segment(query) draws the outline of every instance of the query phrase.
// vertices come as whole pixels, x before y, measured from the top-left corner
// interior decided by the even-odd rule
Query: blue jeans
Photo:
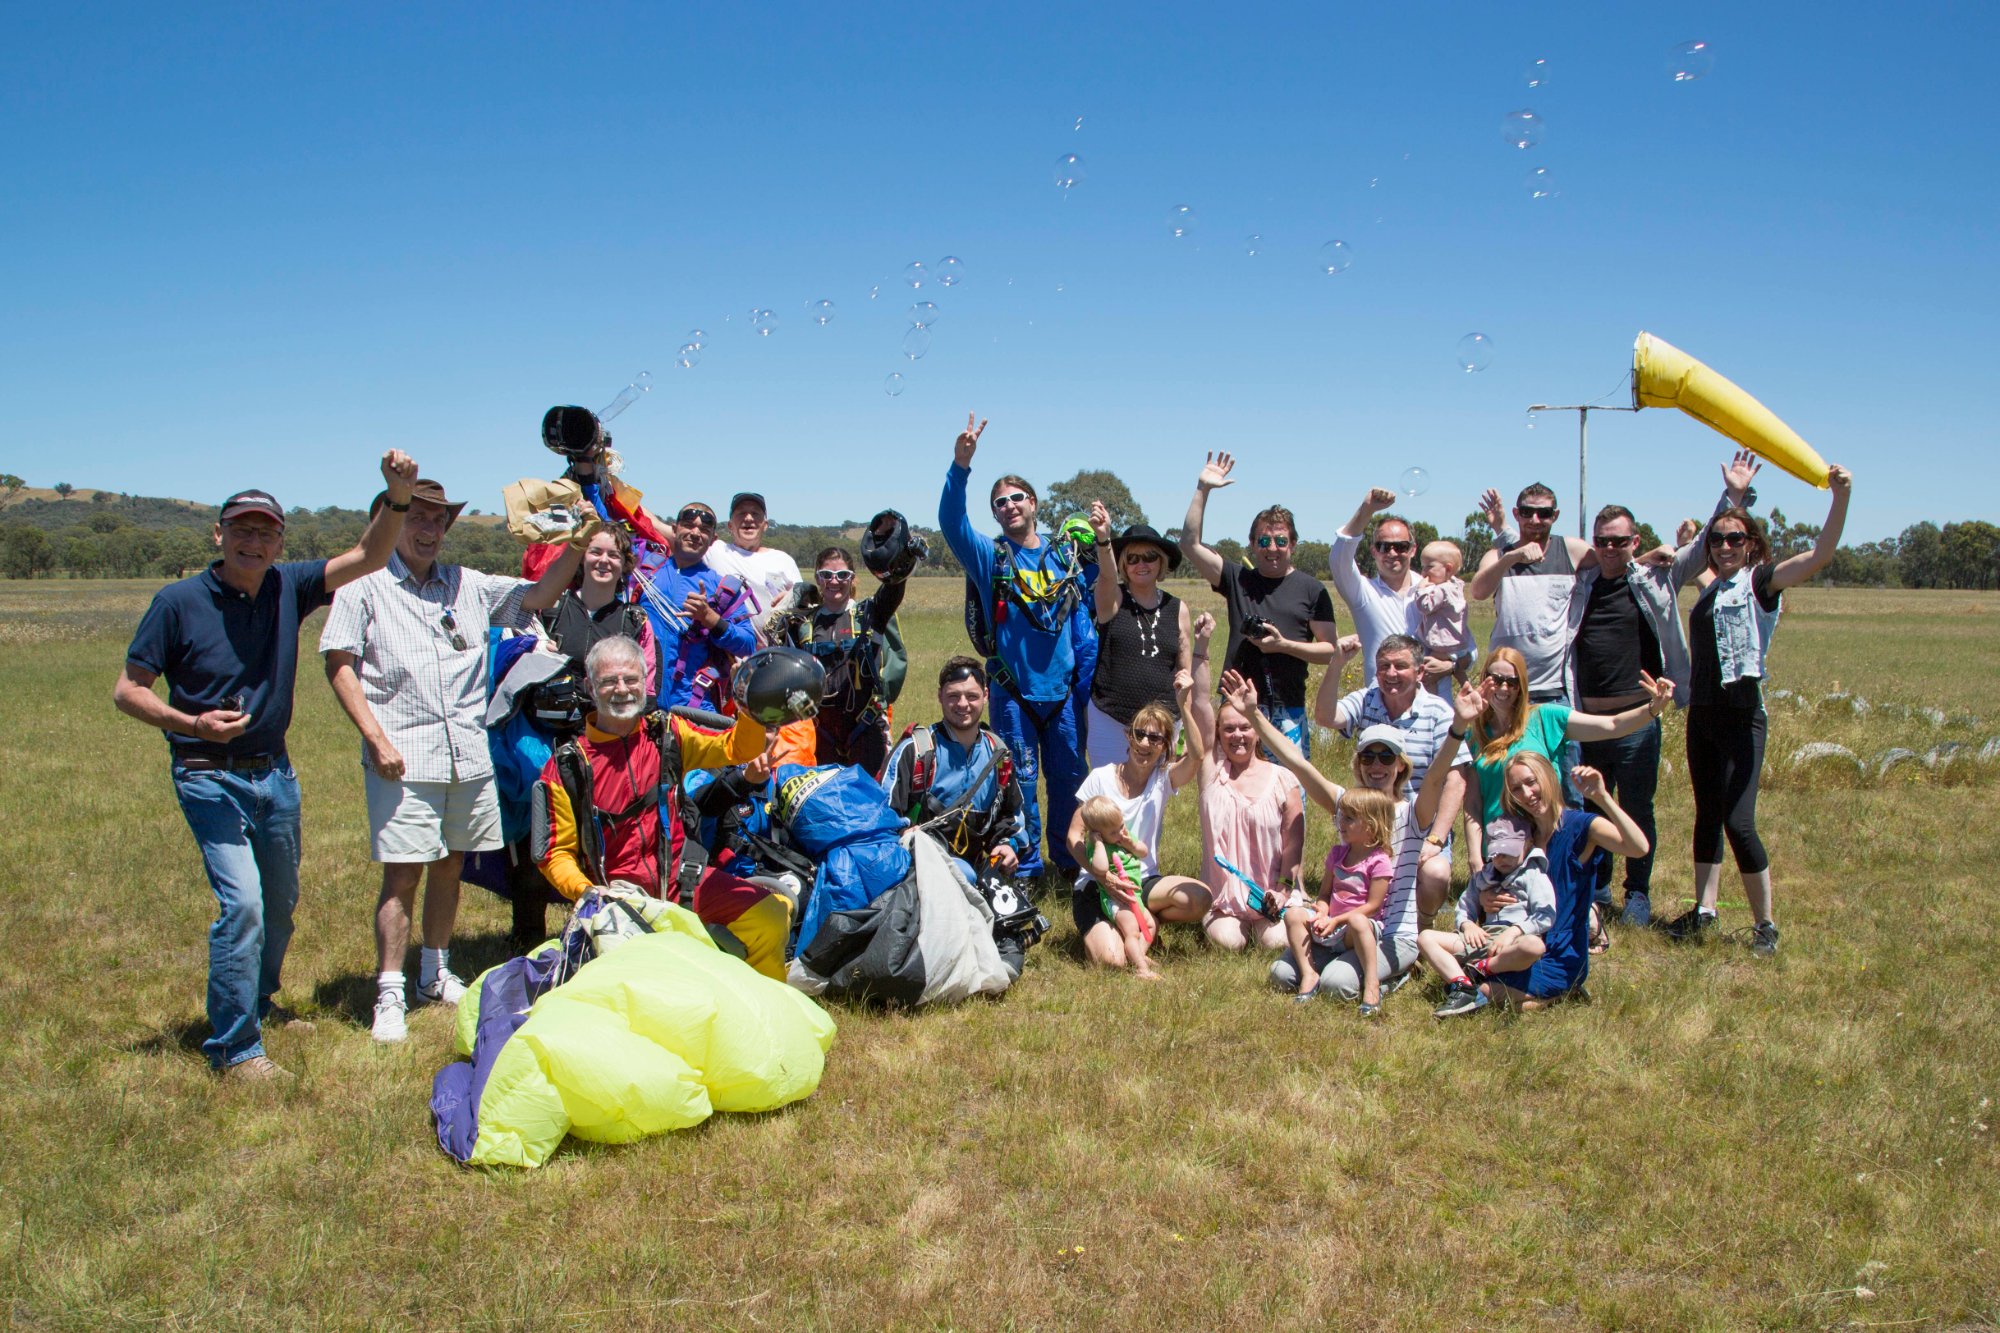
[[[1066,700],[1045,702],[1024,701],[1003,683],[992,690],[989,709],[991,726],[1009,747],[1023,796],[1022,814],[1028,850],[1017,872],[1021,877],[1043,873],[1041,849],[1044,822],[1036,785],[1038,777],[1046,780],[1049,861],[1064,875],[1072,878],[1078,869],[1067,847],[1067,833],[1077,804],[1076,793],[1088,773],[1085,755],[1085,709],[1089,688],[1078,688]]]
[[[1661,745],[1661,723],[1656,719],[1637,732],[1618,739],[1588,742],[1581,746],[1581,762],[1602,772],[1608,789],[1646,837],[1650,848],[1656,847],[1655,801]],[[1625,860],[1624,892],[1649,893],[1653,850],[1644,856]],[[1598,903],[1609,903],[1614,858],[1607,854],[1598,859],[1594,897]]]
[[[1312,729],[1308,724],[1306,707],[1264,702],[1259,705],[1261,713],[1309,759],[1311,754]]]
[[[300,858],[300,788],[288,761],[261,772],[191,771],[177,764],[172,771],[176,792],[218,903],[218,917],[210,929],[207,1010],[212,1031],[202,1048],[213,1065],[223,1068],[262,1054],[261,1022],[280,986],[280,969],[292,934]]]

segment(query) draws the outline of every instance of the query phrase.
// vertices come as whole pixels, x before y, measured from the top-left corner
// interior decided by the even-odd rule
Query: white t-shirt
[[[1378,576],[1363,577],[1355,560],[1363,537],[1337,534],[1330,553],[1330,575],[1336,589],[1348,606],[1361,642],[1360,656],[1364,686],[1375,683],[1375,652],[1383,639],[1394,634],[1418,635],[1420,617],[1414,598],[1423,581],[1412,574],[1401,594],[1393,590]]]
[[[719,539],[709,547],[704,562],[719,574],[736,576],[743,581],[753,623],[758,621],[784,598],[801,579],[801,573],[794,559],[784,551],[766,546],[753,552]]]
[[[1076,793],[1077,805],[1099,794],[1108,797],[1120,806],[1125,829],[1149,849],[1141,862],[1144,876],[1158,875],[1158,855],[1165,808],[1172,794],[1169,761],[1163,759],[1155,768],[1146,786],[1137,796],[1128,798],[1123,795],[1117,774],[1120,766],[1108,764],[1090,771]],[[1086,863],[1080,870],[1078,885],[1096,883]]]

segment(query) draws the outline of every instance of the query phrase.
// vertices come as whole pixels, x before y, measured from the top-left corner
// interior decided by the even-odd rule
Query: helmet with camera
[[[808,653],[791,647],[775,646],[759,650],[735,668],[731,684],[738,711],[769,727],[812,717],[818,712],[825,686],[825,669]]]
[[[588,459],[610,446],[611,440],[596,413],[579,405],[552,406],[545,414],[542,425],[542,442],[552,451],[575,462]]]
[[[880,512],[871,519],[861,539],[860,552],[862,562],[876,577],[886,583],[900,582],[908,577],[918,563],[928,556],[927,544],[921,536],[913,532],[904,516],[892,509]]]

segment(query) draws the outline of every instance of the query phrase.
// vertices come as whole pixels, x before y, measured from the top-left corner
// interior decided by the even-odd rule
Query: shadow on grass
[[[372,1026],[377,986],[376,973],[349,972],[320,981],[314,988],[312,1000],[319,1013],[365,1028]],[[518,955],[509,933],[505,931],[491,931],[484,934],[454,938],[452,945],[451,969],[469,984],[487,969]],[[413,986],[415,974],[406,974]]]
[[[191,1055],[206,1062],[206,1056],[202,1048],[212,1029],[205,1018],[196,1018],[168,1025],[165,1029],[140,1038],[127,1044],[126,1049],[131,1053],[149,1056],[178,1056]]]

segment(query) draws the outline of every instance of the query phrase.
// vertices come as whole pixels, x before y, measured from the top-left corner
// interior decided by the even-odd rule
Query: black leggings
[[[1686,753],[1694,799],[1693,858],[1697,864],[1719,863],[1725,833],[1740,872],[1753,875],[1768,869],[1768,856],[1756,830],[1755,809],[1766,739],[1766,716],[1761,707],[1751,710],[1699,704],[1689,706],[1686,713]]]

